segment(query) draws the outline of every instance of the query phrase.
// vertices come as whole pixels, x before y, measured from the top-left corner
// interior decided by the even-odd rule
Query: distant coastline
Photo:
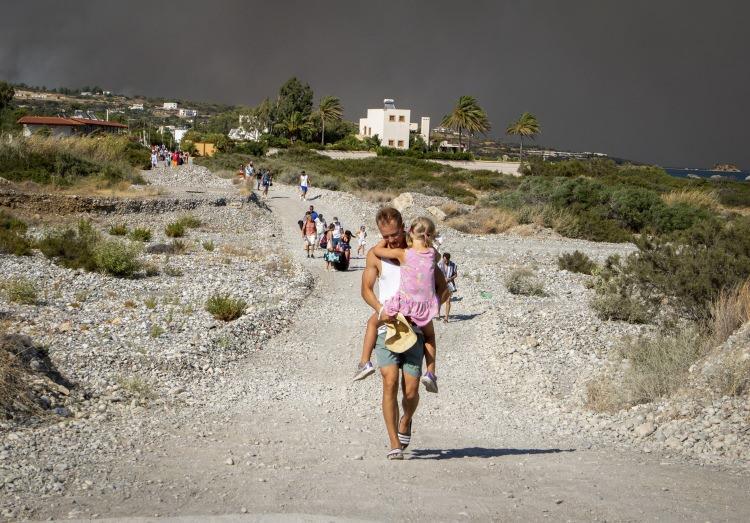
[[[738,170],[729,170],[717,169],[717,167],[722,167],[728,164],[714,166],[710,169],[686,168],[679,168],[665,167],[664,170],[672,176],[680,178],[706,179],[721,180],[726,180],[750,182],[750,171],[744,171],[739,169],[732,165],[727,165]]]

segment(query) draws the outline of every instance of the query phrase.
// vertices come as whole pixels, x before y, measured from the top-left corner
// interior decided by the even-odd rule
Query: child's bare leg
[[[425,361],[428,372],[435,374],[436,358],[436,350],[434,326],[432,320],[428,324],[422,327],[425,341],[424,343],[425,347]]]
[[[379,321],[376,314],[374,312],[368,320],[365,334],[363,342],[362,355],[361,353],[360,364],[362,365],[370,361],[372,353],[373,352],[377,337],[377,332]]]

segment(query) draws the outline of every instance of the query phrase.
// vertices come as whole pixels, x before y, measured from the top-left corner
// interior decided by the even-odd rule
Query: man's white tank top
[[[378,284],[378,297],[381,304],[398,292],[400,283],[400,266],[393,263],[385,259],[381,259],[381,269]]]

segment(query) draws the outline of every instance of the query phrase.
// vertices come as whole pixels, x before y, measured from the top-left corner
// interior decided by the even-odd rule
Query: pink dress
[[[435,291],[435,265],[436,251],[431,248],[425,252],[421,253],[409,248],[406,252],[405,263],[401,265],[399,291],[392,297],[386,300],[384,304],[384,310],[390,317],[400,312],[418,326],[422,327],[429,323],[438,313],[438,301]]]

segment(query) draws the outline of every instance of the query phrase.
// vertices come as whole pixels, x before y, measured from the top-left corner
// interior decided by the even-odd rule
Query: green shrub
[[[156,308],[157,302],[156,298],[154,296],[150,296],[145,299],[144,300],[144,304],[147,308],[152,310]]]
[[[186,254],[190,249],[189,245],[185,242],[180,240],[174,240],[169,244],[170,252],[167,254]]]
[[[36,304],[38,299],[38,289],[35,283],[26,278],[16,278],[7,280],[0,285],[5,292],[8,301],[21,304],[32,305]]]
[[[597,266],[587,255],[577,250],[572,253],[565,253],[558,257],[558,267],[562,270],[566,270],[570,272],[587,274],[591,275],[594,270]]]
[[[152,239],[152,234],[150,229],[142,228],[135,228],[129,233],[129,238],[134,241],[148,242]]]
[[[142,269],[142,264],[139,259],[140,249],[135,245],[115,240],[109,240],[101,242],[94,247],[93,256],[97,268],[113,276],[120,277],[131,278]]]
[[[207,251],[214,251],[215,249],[215,245],[213,241],[211,240],[206,240],[202,242],[202,244],[203,248]]]
[[[75,229],[69,228],[49,232],[42,237],[37,244],[41,252],[48,258],[65,267],[73,269],[82,268],[89,271],[96,271],[98,267],[93,255],[95,246],[100,240],[99,234],[94,229],[89,221],[81,220]]]
[[[0,254],[27,255],[31,255],[31,241],[26,237],[27,226],[24,222],[1,210],[0,211]]]
[[[611,213],[611,217],[614,219],[624,228],[634,232],[639,232],[653,222],[653,218],[666,206],[658,194],[653,191],[637,187],[632,188],[628,187],[623,187],[612,192],[610,201]]]
[[[111,226],[108,231],[110,235],[117,236],[124,236],[128,234],[128,229],[126,225],[122,224],[118,224]]]
[[[667,233],[689,229],[694,225],[700,222],[714,219],[712,213],[707,209],[696,207],[686,203],[677,203],[670,206],[664,206],[658,209],[654,216],[655,228],[658,233]]]
[[[158,276],[160,272],[159,267],[155,264],[151,262],[143,263],[142,267],[147,277],[153,277]]]
[[[160,326],[156,324],[153,324],[150,329],[149,332],[150,337],[154,338],[158,338],[159,337],[166,332],[165,329]]]
[[[508,291],[515,295],[538,296],[547,296],[542,283],[531,270],[524,268],[512,270],[506,279],[505,283]]]
[[[178,220],[178,222],[183,224],[187,228],[198,228],[201,224],[201,220],[196,217],[192,215],[186,215]]]
[[[210,313],[215,319],[223,321],[232,321],[240,317],[244,314],[247,305],[244,300],[231,298],[228,294],[213,294],[207,301],[205,305],[206,311]]]
[[[168,224],[165,228],[165,232],[166,236],[174,238],[184,237],[185,233],[186,225],[181,221],[175,221],[177,222],[172,222]]]
[[[184,275],[184,272],[180,269],[176,267],[168,265],[165,265],[163,270],[166,275],[174,277],[179,277]]]
[[[590,305],[600,319],[605,320],[617,320],[637,324],[647,323],[650,318],[649,309],[645,306],[634,297],[614,292],[606,292],[597,295],[592,298]]]

